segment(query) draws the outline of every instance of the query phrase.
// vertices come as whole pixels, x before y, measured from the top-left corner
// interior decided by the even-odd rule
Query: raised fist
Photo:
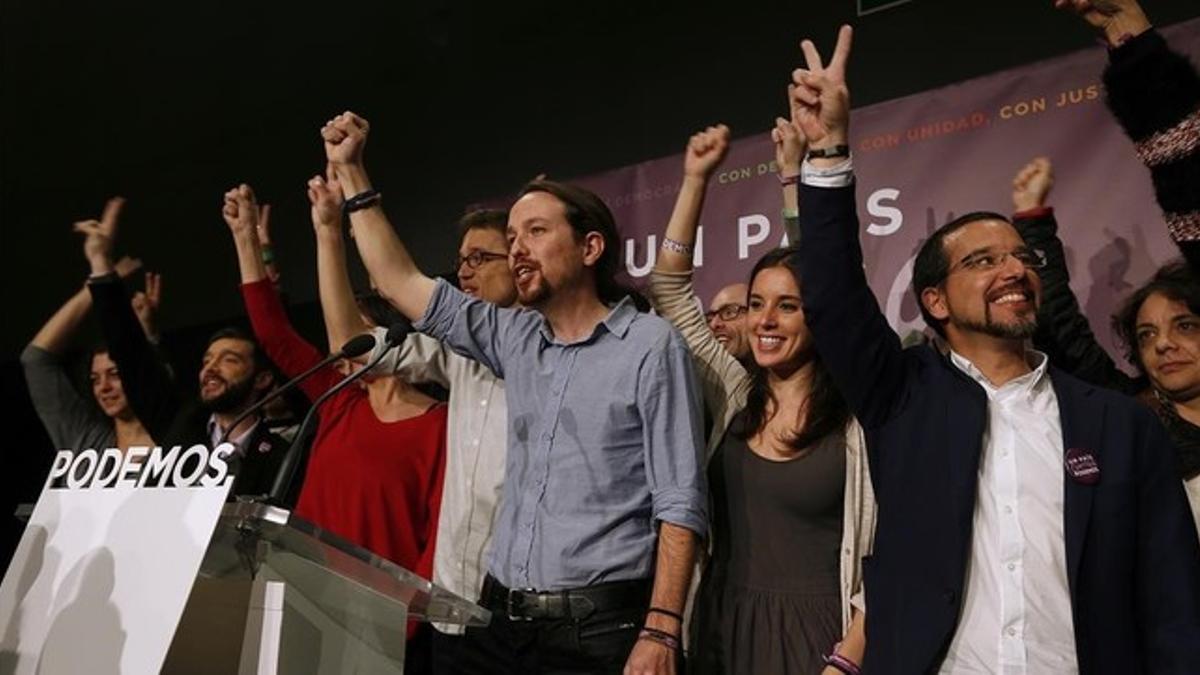
[[[258,229],[260,211],[253,190],[246,184],[242,184],[225,192],[223,204],[222,214],[226,223],[234,235],[248,235],[258,239],[260,235]]]
[[[726,125],[709,126],[703,131],[695,134],[691,137],[685,152],[684,169],[685,176],[692,176],[707,179],[724,157],[728,149],[730,132]]]
[[[1013,189],[1012,198],[1015,209],[1019,212],[1041,207],[1045,204],[1046,198],[1053,186],[1053,175],[1051,162],[1046,157],[1039,157],[1032,160],[1017,173],[1013,180]]]
[[[369,127],[368,122],[348,110],[328,121],[320,130],[328,162],[335,165],[360,165]]]
[[[326,168],[326,178],[318,175],[310,179],[307,184],[307,192],[311,207],[311,215],[314,228],[320,228],[324,227],[340,229],[342,217],[342,206],[344,199],[343,193],[340,185],[336,178],[332,164]]]

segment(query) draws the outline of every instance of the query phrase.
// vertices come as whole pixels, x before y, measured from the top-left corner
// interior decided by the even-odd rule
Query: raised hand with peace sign
[[[849,116],[849,91],[846,85],[846,69],[851,49],[852,31],[851,26],[842,26],[839,32],[837,42],[828,64],[824,64],[820,55],[812,41],[806,39],[801,44],[807,67],[796,69],[793,73],[794,86],[791,93],[795,106],[794,113],[795,122],[807,139],[811,150],[824,150],[847,143]]]

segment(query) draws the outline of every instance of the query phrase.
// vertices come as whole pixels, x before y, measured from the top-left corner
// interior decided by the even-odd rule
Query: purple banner
[[[1134,155],[1133,148],[1104,105],[1100,77],[1107,59],[1100,47],[853,111],[851,128],[868,278],[890,322],[902,333],[924,327],[909,289],[912,256],[930,231],[954,215],[977,210],[1012,212],[1011,181],[1018,169],[1036,155],[1052,159],[1057,182],[1048,203],[1056,209],[1072,275],[1072,285],[1102,344],[1113,347],[1107,320],[1120,300],[1164,262],[1177,255],[1167,236],[1147,172]],[[720,286],[745,279],[756,258],[785,241],[780,187],[774,173],[773,148],[767,132],[735,141],[707,193],[696,257],[696,288],[705,303]],[[684,138],[679,138],[680,154],[577,180],[606,199],[625,237],[624,258],[635,285],[651,268],[681,180]],[[1200,20],[1192,20],[1162,30],[1174,48],[1200,60]]]

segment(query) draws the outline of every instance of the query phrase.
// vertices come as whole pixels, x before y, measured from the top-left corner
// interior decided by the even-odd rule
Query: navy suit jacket
[[[987,398],[983,389],[929,345],[904,349],[881,312],[864,276],[853,188],[801,187],[802,291],[806,320],[821,356],[866,433],[870,470],[879,507],[873,554],[864,560],[867,644],[864,671],[871,673],[926,673],[939,667],[959,621],[971,542],[980,453],[987,416]],[[1089,450],[1101,469],[1098,483],[1088,486],[1064,475],[1064,522],[1067,570],[1078,661],[1082,673],[1200,673],[1200,548],[1167,435],[1154,415],[1135,400],[1085,383],[1053,367],[1049,372],[1059,405],[1064,448]]]

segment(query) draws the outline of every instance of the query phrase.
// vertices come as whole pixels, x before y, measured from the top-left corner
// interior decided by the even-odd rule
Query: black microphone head
[[[372,334],[365,333],[356,336],[352,338],[345,343],[340,351],[341,355],[346,358],[354,358],[365,354],[374,348],[376,341]]]
[[[402,342],[413,329],[411,323],[406,320],[400,320],[393,323],[388,329],[385,338],[385,343],[390,346],[395,346]]]

